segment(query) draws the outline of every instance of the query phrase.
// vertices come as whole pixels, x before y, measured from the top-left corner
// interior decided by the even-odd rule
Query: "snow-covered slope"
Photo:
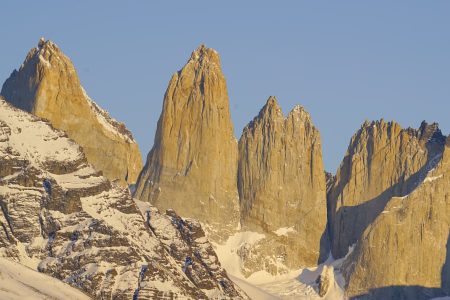
[[[345,300],[343,288],[345,283],[341,274],[341,267],[347,256],[341,259],[335,260],[330,256],[328,260],[322,264],[316,267],[301,269],[277,275],[273,275],[265,271],[254,272],[248,277],[245,276],[245,267],[243,266],[241,256],[246,256],[255,255],[252,249],[258,246],[258,242],[266,237],[264,235],[256,232],[247,231],[243,232],[239,232],[229,237],[225,243],[221,244],[214,243],[214,247],[220,261],[229,274],[230,278],[254,300],[298,299],[299,300]],[[284,271],[284,267],[281,263],[279,268]],[[354,248],[350,248],[349,255]]]
[[[40,273],[15,262],[0,257],[0,299],[18,300],[31,299],[47,299],[64,300],[68,299],[75,300],[87,300],[92,299],[80,291],[62,282],[47,275]]]
[[[153,299],[170,298],[209,299],[247,298],[228,278],[199,225],[192,221],[182,220],[173,212],[163,215],[150,206],[145,207],[142,215],[132,198],[128,190],[111,183],[97,172],[87,162],[81,148],[62,132],[54,129],[45,121],[11,106],[0,98],[0,213],[0,257],[6,257],[41,272],[46,273],[80,289],[95,299]]]

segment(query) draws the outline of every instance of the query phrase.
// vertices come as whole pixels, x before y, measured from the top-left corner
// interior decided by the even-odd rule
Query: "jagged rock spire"
[[[266,248],[271,249],[281,247],[285,249],[284,264],[293,269],[305,265],[318,263],[320,249],[320,240],[325,231],[326,223],[326,198],[325,175],[323,167],[320,137],[318,130],[313,126],[309,114],[300,106],[296,106],[285,118],[275,97],[271,96],[259,113],[244,129],[239,142],[238,186],[240,198],[241,220],[243,228],[267,233],[274,236],[266,240],[266,245],[259,244],[258,249]],[[275,233],[283,229],[291,228],[284,239],[280,238]],[[271,271],[268,263],[266,271]]]
[[[163,108],[158,124],[154,145],[148,156],[146,165],[140,176],[135,196],[141,199],[149,201],[161,209],[173,208],[182,216],[195,218],[208,223],[221,223],[225,231],[236,227],[238,222],[238,205],[236,185],[237,151],[237,144],[234,137],[225,78],[222,72],[218,52],[201,44],[191,55],[186,65],[172,76],[164,98]]]
[[[9,102],[17,107],[49,120],[54,127],[66,131],[68,135],[83,147],[89,162],[93,164],[97,169],[103,171],[104,175],[112,180],[118,180],[123,184],[135,182],[142,166],[142,161],[139,149],[130,132],[123,124],[111,118],[108,113],[99,107],[88,97],[81,85],[75,69],[69,58],[52,41],[42,38],[38,41],[38,46],[30,50],[19,70],[14,70],[11,75],[4,83],[0,94]]]

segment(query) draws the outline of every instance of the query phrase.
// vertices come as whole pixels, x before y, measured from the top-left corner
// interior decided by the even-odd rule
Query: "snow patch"
[[[280,228],[275,231],[273,231],[276,235],[281,236],[288,236],[289,233],[295,233],[296,231],[293,226],[291,227],[284,227]]]
[[[268,293],[262,289],[256,286],[251,284],[245,280],[242,279],[229,274],[228,273],[229,278],[244,291],[251,299],[264,300],[274,300],[281,299],[278,297]]]
[[[436,180],[442,178],[443,175],[442,174],[438,176],[427,176],[424,181],[425,182],[431,182]]]
[[[241,273],[242,263],[238,253],[239,249],[247,244],[251,246],[255,244],[259,241],[265,238],[265,235],[257,232],[246,231],[244,232],[238,232],[233,235],[229,237],[225,244],[212,243],[222,266],[226,269],[228,273],[240,278],[245,278]]]
[[[349,249],[349,251],[345,257],[337,260],[330,254],[327,260],[322,264],[316,267],[306,268],[293,271],[286,274],[278,275],[272,275],[265,271],[260,271],[254,273],[246,279],[241,275],[235,276],[229,274],[229,277],[249,295],[253,299],[264,299],[271,300],[275,299],[310,300],[344,300],[345,296],[344,291],[345,281],[342,275],[339,271],[345,259],[351,254],[354,249],[355,245],[352,245]],[[334,276],[331,276],[330,286],[325,296],[321,298],[318,293],[318,285],[317,280],[325,267],[329,268]]]
[[[7,143],[4,143],[5,147],[9,146],[16,151],[20,157],[27,159],[33,164],[42,167],[47,161],[64,162],[75,162],[80,160],[83,156],[78,145],[67,137],[64,132],[53,129],[45,122],[25,112],[11,106],[2,99],[0,99],[0,120],[8,124],[9,129]]]
[[[119,132],[116,126],[120,124],[119,122],[111,117],[107,111],[99,107],[87,94],[83,87],[81,87],[84,96],[87,102],[91,108],[95,115],[99,123],[107,130],[113,134],[122,138],[130,143],[136,143],[129,132],[125,134]]]
[[[66,299],[81,300],[86,300],[90,299],[87,295],[63,282],[51,277],[28,268],[22,265],[0,257],[0,299],[20,300],[27,299],[49,299],[62,300]]]

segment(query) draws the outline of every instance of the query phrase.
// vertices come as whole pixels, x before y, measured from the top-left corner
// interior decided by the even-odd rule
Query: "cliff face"
[[[236,184],[237,164],[237,143],[234,137],[225,79],[221,69],[219,56],[217,52],[202,45],[192,53],[191,57],[183,68],[172,76],[164,98],[163,108],[158,124],[154,145],[147,158],[147,162],[139,178],[135,196],[144,201],[149,201],[160,209],[174,208],[181,216],[192,217],[209,224],[223,233],[232,231],[238,226],[239,208]]]
[[[447,139],[447,146],[442,146],[446,143],[442,136],[435,134],[435,138],[425,140],[429,147],[435,148],[434,153],[419,172],[418,178],[420,185],[409,193],[401,196],[392,197],[375,221],[369,225],[356,245],[355,249],[345,262],[343,269],[347,284],[347,295],[359,299],[427,299],[450,294],[450,189],[450,139]]]
[[[274,97],[270,97],[258,116],[244,128],[242,136],[239,142],[238,186],[240,198],[241,216],[241,223],[244,230],[255,230],[266,234],[266,246],[283,257],[282,262],[290,268],[298,268],[302,266],[314,265],[318,261],[320,249],[320,240],[325,231],[326,223],[326,189],[319,132],[313,125],[308,113],[300,106],[295,107],[285,118]],[[265,247],[259,244],[260,251]]]
[[[426,299],[443,294],[442,288],[448,280],[449,269],[449,253],[447,244],[450,225],[448,216],[450,205],[448,194],[449,150],[446,140],[436,124],[422,123],[419,129],[403,129],[395,122],[386,123],[382,120],[363,124],[360,130],[352,137],[349,148],[337,174],[328,196],[333,256],[337,258],[345,256],[350,246],[355,245],[353,252],[345,259],[342,271],[346,280],[346,294],[352,299]]]
[[[118,180],[122,185],[135,183],[142,166],[142,158],[138,147],[131,134],[122,123],[117,122],[109,116],[107,112],[98,107],[86,94],[80,83],[75,69],[69,58],[63,54],[59,48],[52,42],[41,39],[37,48],[31,49],[19,70],[15,70],[3,85],[1,95],[9,102],[15,106],[50,121],[54,127],[66,131],[69,136],[82,146],[89,162],[102,171],[105,176],[111,180]]]
[[[343,257],[348,251],[349,247],[356,243],[364,231],[381,213],[391,197],[396,196],[404,196],[418,186],[425,168],[430,168],[439,161],[439,140],[443,140],[436,124],[422,124],[420,130],[403,129],[395,122],[386,123],[382,120],[373,123],[366,122],[352,138],[346,155],[337,173],[334,184],[329,193],[328,200],[329,204],[332,241],[332,253],[335,258]]]
[[[0,98],[0,209],[0,255],[57,278],[83,291],[95,299],[160,299],[164,298],[215,299],[248,299],[231,281],[222,268],[212,247],[198,222],[181,218],[171,210],[164,215],[148,204],[133,201],[127,189],[123,189],[103,177],[88,163],[80,147],[61,131],[53,129],[47,122],[11,106]]]

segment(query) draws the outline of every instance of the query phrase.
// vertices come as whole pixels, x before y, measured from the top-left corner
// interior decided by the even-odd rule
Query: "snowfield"
[[[226,270],[231,280],[247,293],[248,296],[255,300],[273,300],[277,299],[294,300],[314,300],[318,299],[327,300],[345,300],[343,289],[345,282],[339,270],[345,258],[352,252],[353,248],[351,246],[346,257],[340,259],[336,260],[330,255],[326,262],[316,267],[300,269],[281,275],[273,275],[265,271],[259,271],[252,274],[247,278],[241,273],[242,262],[239,256],[239,249],[246,244],[253,245],[266,236],[260,233],[247,231],[244,232],[238,232],[233,235],[223,244],[213,244],[218,257],[222,265]],[[318,285],[316,281],[325,266],[333,268],[334,274],[328,293],[321,298],[318,293]],[[290,233],[290,228],[280,228],[278,233],[283,235]]]
[[[2,258],[0,258],[0,299],[16,300],[47,299],[64,300],[68,299],[75,300],[87,300],[92,299],[80,291],[59,280],[33,270],[26,267],[18,263]]]
[[[228,274],[230,278],[242,289],[246,292],[248,296],[255,300],[263,299],[264,300],[275,300],[279,299],[288,300],[344,300],[343,281],[339,273],[335,271],[335,277],[328,292],[324,297],[320,297],[317,290],[317,285],[315,281],[320,274],[325,265],[333,265],[335,262],[328,262],[315,268],[307,268],[294,271],[284,275],[273,276],[265,272],[257,272],[260,274],[254,274],[246,279]]]

